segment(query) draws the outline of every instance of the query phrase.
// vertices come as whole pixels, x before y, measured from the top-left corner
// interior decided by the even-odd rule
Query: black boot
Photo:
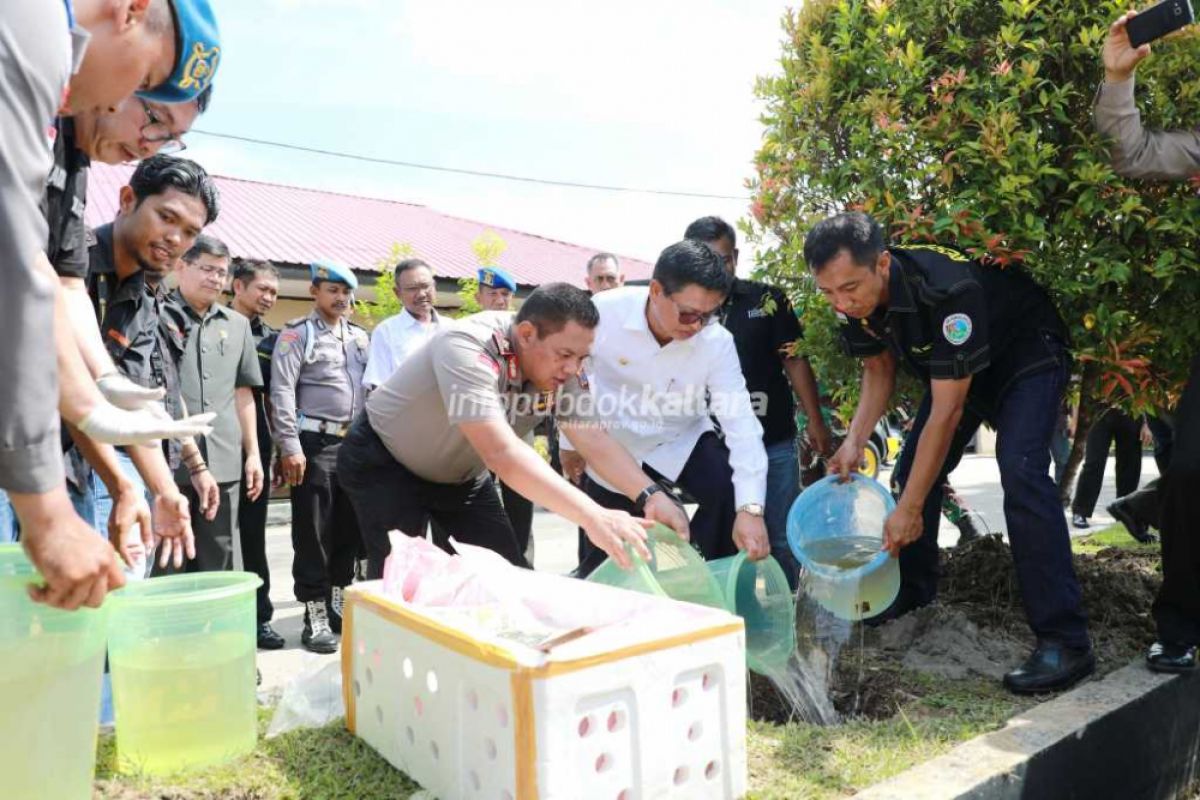
[[[257,648],[264,650],[275,650],[282,649],[286,643],[284,637],[274,630],[269,622],[264,622],[259,625],[257,629]]]
[[[1197,646],[1183,643],[1158,641],[1154,643],[1148,650],[1146,657],[1149,669],[1156,672],[1167,673],[1180,673],[1193,671],[1196,667]]]
[[[324,654],[337,652],[338,641],[330,627],[327,607],[325,601],[307,601],[301,642],[304,647],[312,652]]]
[[[1022,665],[1004,676],[1003,683],[1008,690],[1017,694],[1040,694],[1066,689],[1092,673],[1095,667],[1095,657],[1091,648],[1070,648],[1055,642],[1041,641]]]
[[[956,546],[962,546],[978,539],[981,535],[972,517],[968,514],[964,514],[959,520],[956,525],[960,533],[960,536]]]

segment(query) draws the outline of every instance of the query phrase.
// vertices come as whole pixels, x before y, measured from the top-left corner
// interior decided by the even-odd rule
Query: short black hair
[[[210,104],[213,90],[213,85],[211,82],[197,97],[195,100],[199,114],[204,114],[207,110]]]
[[[399,280],[401,275],[408,270],[423,267],[428,269],[433,272],[432,268],[423,260],[416,258],[408,258],[400,261],[393,269],[393,276],[394,282],[398,285]]]
[[[732,290],[733,278],[726,269],[722,257],[706,243],[693,239],[686,239],[664,248],[655,265],[652,277],[662,285],[666,294],[671,295],[693,284],[727,295]]]
[[[811,272],[817,273],[843,250],[848,250],[855,264],[874,270],[878,256],[886,246],[883,230],[879,223],[866,213],[854,211],[839,214],[825,219],[815,225],[806,236],[803,252],[804,259]]]
[[[534,325],[540,338],[557,333],[570,322],[574,322],[587,329],[594,329],[599,323],[599,313],[587,291],[564,282],[554,282],[539,286],[526,298],[516,315],[515,322],[529,321]]]
[[[213,236],[201,233],[196,238],[192,246],[183,256],[183,260],[189,263],[194,263],[202,254],[207,254],[217,258],[230,258],[230,252],[226,244],[221,240]]]
[[[620,267],[620,260],[615,254],[608,252],[598,252],[588,259],[586,266],[586,270],[589,275],[592,269],[596,264],[606,260],[611,260],[619,271]]]
[[[164,154],[157,154],[140,162],[128,182],[139,204],[148,197],[165,193],[169,189],[174,189],[201,200],[206,209],[205,225],[215,222],[218,216],[218,193],[215,185],[208,173],[197,163],[188,159]]]
[[[717,216],[705,216],[694,221],[685,229],[684,239],[692,239],[707,243],[715,242],[727,237],[732,245],[736,247],[737,241],[736,231],[729,223]]]
[[[278,281],[280,274],[278,268],[270,262],[265,260],[242,260],[235,265],[232,276],[233,280],[248,284],[261,275],[268,275]]]

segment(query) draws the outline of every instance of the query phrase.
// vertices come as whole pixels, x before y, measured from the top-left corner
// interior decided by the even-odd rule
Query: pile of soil
[[[1027,655],[1034,642],[1022,606],[1009,548],[998,535],[982,537],[953,550],[943,550],[938,602],[878,627],[842,624],[841,632],[830,638],[830,623],[813,612],[812,605],[801,597],[797,615],[797,637],[817,677],[825,679],[835,707],[842,716],[888,719],[903,705],[947,681],[995,683]],[[1150,607],[1162,578],[1157,553],[1109,548],[1093,554],[1076,554],[1074,559],[1097,656],[1097,676],[1123,666],[1140,654],[1155,635]],[[774,722],[787,722],[794,712],[767,680],[752,675],[750,690],[751,717]],[[814,629],[822,647],[813,649]]]

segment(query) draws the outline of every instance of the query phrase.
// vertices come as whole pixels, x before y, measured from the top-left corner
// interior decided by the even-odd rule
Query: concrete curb
[[[1096,681],[1090,682],[1011,719],[1004,729],[969,740],[946,754],[854,795],[865,800],[935,799],[1008,800],[1036,798],[1120,798],[1124,800],[1177,798],[1200,774],[1200,674],[1175,677],[1153,673],[1138,661]]]

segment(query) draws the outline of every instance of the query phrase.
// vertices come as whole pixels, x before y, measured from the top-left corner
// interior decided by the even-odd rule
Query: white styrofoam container
[[[639,594],[656,623],[648,630],[622,634],[621,646],[599,652],[584,641],[554,649],[549,657],[521,648],[476,638],[410,606],[383,596],[378,581],[356,585],[347,592],[342,665],[348,728],[394,765],[442,799],[603,798],[607,800],[641,800],[648,798],[737,798],[746,788],[744,630],[740,619],[725,612]],[[540,573],[535,582],[562,581],[553,591],[577,593],[581,603],[628,602],[631,592]]]

